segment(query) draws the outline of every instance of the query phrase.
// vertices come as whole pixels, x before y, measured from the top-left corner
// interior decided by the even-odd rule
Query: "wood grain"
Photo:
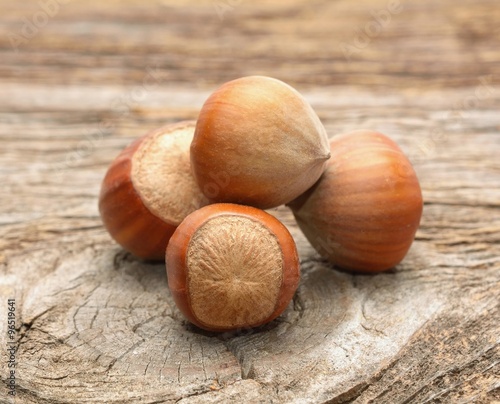
[[[214,1],[198,2],[150,1],[66,2],[14,50],[11,35],[21,35],[26,22],[41,18],[42,2],[1,2],[0,33],[0,171],[2,175],[0,223],[0,346],[6,347],[6,299],[16,298],[18,338],[16,403],[203,403],[207,402],[328,403],[488,403],[500,401],[500,304],[500,47],[500,10],[496,0],[400,1],[401,12],[391,14],[390,21],[346,59],[344,49],[368,28],[376,31],[376,17],[388,10],[388,1]],[[381,131],[397,141],[413,162],[421,182],[425,203],[423,220],[412,248],[403,263],[387,273],[372,276],[344,274],[319,258],[299,230],[285,207],[269,211],[286,223],[296,241],[301,259],[302,279],[297,294],[283,316],[263,328],[222,335],[203,332],[188,324],[177,310],[168,291],[164,265],[141,262],[119,249],[103,228],[97,210],[97,195],[107,166],[123,147],[152,128],[184,119],[194,119],[207,96],[220,83],[246,74],[268,74],[293,84],[313,105],[331,136],[361,127]],[[7,378],[7,360],[2,347],[1,381]],[[11,402],[2,384],[0,402]]]

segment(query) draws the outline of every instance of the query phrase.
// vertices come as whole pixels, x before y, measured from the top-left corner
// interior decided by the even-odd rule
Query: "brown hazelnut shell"
[[[362,272],[376,272],[386,270],[395,266],[405,257],[413,241],[420,222],[423,206],[422,194],[417,176],[410,162],[394,141],[380,133],[367,130],[360,130],[342,135],[334,136],[331,140],[331,158],[322,177],[309,191],[289,204],[300,227],[308,240],[319,253],[331,262],[344,269]]]
[[[208,221],[220,216],[230,216],[247,217],[264,225],[274,234],[278,241],[282,251],[283,263],[282,269],[283,273],[282,280],[274,308],[271,314],[259,322],[241,325],[237,327],[255,327],[270,322],[283,312],[291,300],[298,286],[300,278],[300,264],[294,240],[284,225],[273,216],[259,209],[247,206],[221,203],[206,206],[188,215],[174,233],[168,245],[166,253],[166,267],[169,287],[177,307],[190,322],[203,329],[219,332],[235,329],[235,327],[219,327],[199,321],[192,309],[188,280],[189,272],[187,265],[187,257],[190,240],[199,228]]]
[[[172,132],[189,126],[194,127],[194,121],[185,121],[161,127],[151,131],[135,141],[127,147],[117,156],[108,169],[103,181],[99,198],[99,210],[104,226],[110,234],[122,247],[136,256],[143,259],[163,261],[165,257],[165,249],[168,242],[179,223],[162,219],[151,212],[135,188],[132,178],[132,163],[134,154],[148,138],[159,134]]]
[[[248,76],[225,83],[210,95],[200,111],[191,148],[191,157],[193,172],[201,190],[212,203],[225,202],[249,205],[263,209],[271,208],[290,202],[311,187],[322,174],[329,156],[329,147],[326,132],[318,116],[302,95],[286,83],[270,77]]]

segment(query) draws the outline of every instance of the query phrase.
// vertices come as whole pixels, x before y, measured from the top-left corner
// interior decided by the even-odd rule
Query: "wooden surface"
[[[258,1],[152,2],[61,2],[45,20],[40,2],[1,1],[0,34],[0,165],[2,185],[0,192],[0,344],[2,348],[1,377],[7,378],[7,298],[16,298],[17,332],[16,403],[286,403],[357,403],[498,402],[500,398],[500,307],[500,8],[497,0],[402,1],[388,20],[388,1]],[[303,275],[297,295],[282,317],[261,329],[221,335],[202,332],[187,324],[171,301],[163,265],[140,262],[118,248],[103,229],[96,206],[100,182],[111,159],[133,139],[155,126],[195,117],[207,94],[224,81],[248,74],[265,74],[285,80],[301,91],[317,111],[331,136],[353,129],[368,128],[382,131],[397,141],[413,161],[423,189],[425,205],[421,227],[408,257],[392,271],[374,276],[352,275],[338,271],[319,258],[301,234],[286,207],[271,211],[286,223],[299,245]],[[6,387],[1,385],[0,402],[10,403]],[[385,17],[382,28],[375,15]]]

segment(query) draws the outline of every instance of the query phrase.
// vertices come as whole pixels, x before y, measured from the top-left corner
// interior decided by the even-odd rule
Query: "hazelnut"
[[[188,215],[177,229],[169,242],[166,253],[166,265],[169,287],[175,302],[180,310],[189,321],[201,328],[212,331],[224,331],[258,326],[269,322],[281,314],[292,298],[299,282],[299,259],[294,241],[287,229],[278,219],[259,209],[247,206],[231,204],[214,204],[202,208]]]
[[[213,202],[228,202],[245,204],[265,209],[278,206],[296,198],[314,184],[323,172],[329,156],[329,146],[325,129],[313,109],[295,89],[279,80],[260,76],[242,78],[225,83],[208,98],[200,112],[191,149],[191,158],[194,175],[202,192]]]
[[[190,170],[189,149],[195,127],[195,122],[181,122],[154,130],[137,140],[123,150],[110,166],[103,181],[99,201],[99,209],[104,225],[113,238],[124,248],[139,257],[146,259],[163,260],[167,243],[179,223],[190,213],[208,202],[198,188]]]
[[[423,203],[419,181],[411,164],[396,143],[381,133],[365,130],[359,130],[347,134],[336,136],[331,139],[331,152],[332,156],[322,177],[310,190],[290,204],[298,224],[307,238],[320,254],[336,265],[345,269],[364,272],[384,271],[394,266],[404,258],[412,243],[421,218]]]

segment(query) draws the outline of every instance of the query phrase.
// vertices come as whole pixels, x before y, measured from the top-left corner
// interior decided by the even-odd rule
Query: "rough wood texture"
[[[0,167],[2,175],[0,218],[0,335],[2,380],[7,379],[6,338],[7,298],[16,298],[18,342],[16,377],[18,403],[136,403],[305,402],[357,403],[494,402],[500,400],[500,306],[500,59],[499,0],[401,1],[382,28],[376,21],[389,8],[388,1],[274,1],[140,2],[1,2],[0,51]],[[97,211],[97,194],[107,165],[129,141],[155,127],[183,119],[194,119],[207,94],[219,83],[246,74],[267,74],[295,85],[314,106],[331,136],[351,129],[372,128],[390,135],[410,155],[422,184],[425,202],[423,221],[409,256],[395,270],[375,276],[350,275],[336,270],[316,256],[285,207],[272,211],[287,224],[298,244],[304,274],[296,297],[283,316],[261,329],[221,335],[202,332],[187,324],[176,309],[168,291],[164,266],[141,262],[121,251],[103,229]],[[41,4],[59,4],[44,23]],[[5,385],[1,385],[0,402],[10,402]],[[34,29],[22,28],[35,20]]]

